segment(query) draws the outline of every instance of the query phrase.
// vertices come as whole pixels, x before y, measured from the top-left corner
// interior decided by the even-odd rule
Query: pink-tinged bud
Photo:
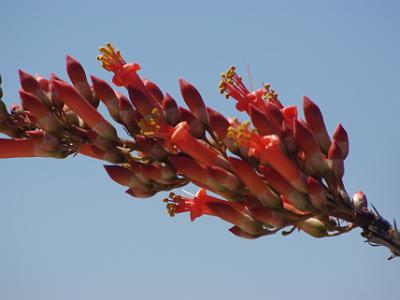
[[[276,208],[282,207],[282,204],[279,198],[274,195],[269,188],[267,184],[254,170],[251,166],[244,161],[236,158],[230,157],[229,160],[235,173],[241,180],[249,189],[251,193],[265,205],[269,207]]]
[[[153,183],[153,181],[149,178],[145,176],[142,172],[141,167],[142,164],[139,162],[132,160],[129,163],[131,172],[142,182],[147,184],[148,185],[152,185]]]
[[[91,143],[98,148],[103,151],[107,152],[112,150],[115,146],[115,145],[114,141],[111,140],[103,137],[94,132],[89,130],[87,133],[87,135]]]
[[[308,206],[309,206],[309,202],[305,194],[299,192],[277,172],[273,169],[269,167],[265,166],[260,166],[261,170],[264,177],[267,181],[270,186],[279,193],[287,197],[288,201],[299,210],[307,210]]]
[[[284,123],[282,127],[281,134],[281,139],[284,146],[286,150],[290,153],[296,153],[298,150],[298,146],[295,140],[294,133],[293,129],[286,123]]]
[[[206,166],[211,166],[215,165],[219,166],[228,170],[230,169],[230,165],[228,161],[214,150],[209,147],[204,143],[196,139],[190,135],[189,130],[189,125],[185,122],[181,122],[176,126],[174,131],[171,137],[171,142],[176,145],[179,149],[201,163]]]
[[[236,236],[246,239],[255,239],[261,236],[259,235],[257,235],[251,234],[245,231],[239,227],[238,226],[234,226],[228,230]]]
[[[72,110],[94,131],[100,135],[106,138],[113,139],[117,139],[117,134],[115,128],[89,103],[71,86],[63,82],[58,81],[54,81],[54,85],[57,94],[60,99]]]
[[[281,111],[278,106],[271,102],[267,102],[265,105],[266,109],[266,113],[273,124],[274,122],[275,127],[281,129],[284,118],[283,120],[283,115]]]
[[[341,150],[343,154],[344,159],[348,156],[349,150],[349,140],[348,135],[346,131],[340,123],[333,134],[333,138],[337,143]]]
[[[195,137],[195,138],[202,139],[205,137],[205,129],[203,123],[190,111],[182,107],[179,107],[179,111],[182,121],[184,121],[188,123],[190,127],[190,131],[191,135]]]
[[[48,93],[49,91],[49,80],[41,76],[37,75],[36,74],[36,79],[40,87],[44,92]]]
[[[209,167],[209,173],[212,179],[216,181],[219,184],[228,190],[234,192],[238,190],[238,188],[242,187],[242,185],[239,179],[233,174],[222,168],[216,166],[213,166]]]
[[[297,119],[298,118],[298,114],[297,107],[295,106],[288,106],[281,109],[281,111],[283,116],[284,122],[287,126],[292,127],[293,125],[293,121]]]
[[[124,167],[116,165],[105,165],[104,167],[106,171],[111,178],[113,180],[121,185],[133,188],[134,187],[138,188],[147,189],[149,186],[143,182],[137,177],[135,175],[133,172]]]
[[[47,108],[40,100],[40,99],[33,95],[21,90],[20,92],[20,96],[24,109],[30,111],[35,119],[37,124],[40,128],[51,132],[55,132],[61,129],[61,125],[58,121],[50,112]]]
[[[64,106],[64,104],[58,97],[55,90],[54,86],[54,82],[55,80],[59,81],[63,81],[57,77],[53,72],[50,77],[49,86],[49,97],[54,107],[59,110],[62,110]]]
[[[286,225],[287,225],[288,221],[283,214],[276,210],[265,207],[258,207],[250,209],[250,211],[253,217],[264,224],[276,227],[282,227]]]
[[[119,116],[122,123],[129,129],[134,132],[136,132],[140,131],[140,129],[137,124],[138,122],[137,117],[133,108],[131,104],[127,98],[121,94],[118,94],[118,104]]]
[[[23,90],[28,93],[32,94],[40,99],[47,107],[51,107],[50,100],[48,97],[44,92],[35,77],[30,74],[25,72],[21,70],[19,70],[20,83]]]
[[[321,185],[317,180],[312,177],[309,176],[307,179],[307,184],[308,192],[310,199],[311,202],[314,207],[321,210],[325,210],[326,208],[327,203],[327,199],[323,189]]]
[[[208,189],[214,192],[224,191],[225,189],[215,181],[211,177],[206,167],[191,159],[186,157],[174,156],[170,156],[169,160],[177,171],[179,173],[189,178],[193,183],[197,185]]]
[[[303,150],[306,156],[306,159],[312,169],[318,176],[322,176],[327,170],[327,166],[321,152],[320,153],[320,148],[316,142],[312,133],[303,123],[298,120],[295,120],[294,125],[294,135],[295,139],[301,150]]]
[[[221,202],[215,203],[216,202],[211,202],[205,204],[208,209],[216,216],[224,220],[237,226],[243,230],[249,233],[255,235],[260,235],[263,231],[263,227],[261,223],[255,220],[249,215],[245,213],[241,212],[237,210],[227,203],[226,204]]]
[[[343,154],[338,144],[334,139],[329,149],[328,156],[328,157],[330,164],[331,171],[332,173],[336,179],[340,179],[343,177],[344,173],[344,159]]]
[[[93,88],[98,98],[104,103],[108,110],[112,118],[118,122],[120,121],[119,111],[118,104],[118,100],[117,96],[111,86],[105,81],[97,77],[91,75],[91,79],[93,84]]]
[[[272,135],[263,137],[264,148],[260,158],[261,163],[267,163],[271,166],[285,179],[294,187],[299,191],[305,193],[307,192],[305,180],[305,176],[294,162],[288,158],[282,149],[279,137]]]
[[[300,222],[297,225],[298,228],[312,236],[316,238],[319,238],[328,236],[327,228],[323,222],[316,218],[310,218]]]
[[[153,139],[150,139],[143,136],[137,135],[136,137],[135,135],[135,140],[141,150],[140,151],[149,156],[157,160],[162,161],[166,160],[170,154],[161,146],[162,145]]]
[[[249,112],[251,119],[251,120],[258,132],[262,135],[278,134],[280,133],[280,129],[276,126],[274,122],[271,121],[267,115],[255,106],[253,105],[249,105]]]
[[[355,209],[362,211],[368,211],[368,203],[366,195],[361,191],[359,191],[355,193],[352,198],[352,202]]]
[[[148,198],[154,195],[158,192],[156,189],[148,188],[144,189],[136,187],[129,188],[131,189],[126,190],[126,193],[136,198]]]
[[[94,145],[90,144],[84,144],[80,146],[79,153],[93,158],[105,161],[116,164],[118,164],[126,162],[126,158],[122,152],[117,150],[118,149],[112,149],[108,151],[104,151],[100,149]]]
[[[97,107],[99,103],[98,104],[98,99],[94,99],[92,91],[87,81],[86,73],[85,73],[84,69],[80,63],[75,59],[69,55],[66,55],[66,65],[67,73],[73,85],[86,100],[95,107]]]
[[[141,164],[141,170],[144,176],[145,176],[161,184],[169,184],[174,183],[176,179],[175,172],[171,169],[169,167],[158,164]]]
[[[208,110],[210,125],[212,129],[216,134],[219,140],[224,140],[227,134],[228,129],[230,125],[229,121],[221,114],[209,108],[208,109]]]
[[[325,155],[328,151],[331,143],[331,141],[326,129],[322,114],[318,106],[312,101],[308,97],[304,96],[303,101],[303,108],[306,121],[312,132],[317,142]]]
[[[155,83],[148,80],[144,80],[144,84],[147,89],[160,104],[162,103],[164,97],[162,92],[161,90]]]
[[[208,124],[208,116],[205,104],[199,92],[198,91],[194,86],[182,79],[179,79],[179,83],[182,96],[185,102],[188,106],[190,110],[194,115],[198,117],[201,122],[206,125]]]
[[[183,120],[181,120],[180,112],[177,104],[175,100],[167,93],[166,93],[163,99],[162,103],[162,107],[165,114],[165,119],[168,124],[172,126],[174,126]]]
[[[136,89],[132,87],[128,87],[127,89],[128,91],[129,97],[132,103],[136,109],[143,117],[150,116],[152,113],[154,108],[155,108],[149,100],[149,98],[139,90]]]

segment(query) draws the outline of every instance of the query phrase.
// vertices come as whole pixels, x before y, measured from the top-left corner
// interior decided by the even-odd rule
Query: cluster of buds
[[[339,124],[331,137],[328,133],[319,107],[306,96],[303,102],[304,121],[299,117],[296,106],[283,106],[274,90],[267,83],[260,89],[249,91],[233,66],[221,75],[220,92],[237,101],[236,108],[248,115],[250,121],[244,122],[229,118],[207,106],[196,88],[184,80],[179,80],[180,90],[187,108],[178,105],[172,96],[163,92],[156,84],[139,76],[140,66],[136,63],[127,63],[110,43],[99,49],[101,53],[98,57],[105,69],[113,73],[112,83],[127,90],[128,97],[116,91],[104,80],[91,75],[91,85],[81,64],[71,56],[67,56],[67,72],[72,85],[52,74],[49,79],[20,71],[21,88],[20,93],[21,105],[13,105],[9,113],[0,101],[0,131],[11,138],[0,138],[0,158],[25,157],[46,157],[63,158],[72,154],[80,154],[109,162],[104,168],[114,181],[128,188],[126,192],[135,197],[150,197],[160,191],[167,191],[181,187],[191,182],[199,187],[199,191],[190,197],[171,193],[164,201],[171,216],[188,211],[192,221],[203,215],[215,216],[231,224],[230,232],[241,237],[251,239],[281,231],[286,235],[297,229],[317,238],[339,235],[360,226],[368,242],[388,246],[395,257],[399,255],[400,235],[395,225],[391,225],[376,212],[369,210],[365,194],[357,191],[351,199],[343,185],[344,161],[349,152],[349,142],[346,130]],[[97,109],[100,103],[104,104],[114,122],[106,119]],[[130,138],[121,138],[113,124],[121,125]]]

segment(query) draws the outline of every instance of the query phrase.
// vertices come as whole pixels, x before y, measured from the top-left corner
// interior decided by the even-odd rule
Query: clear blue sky
[[[179,98],[177,78],[182,77],[195,84],[211,106],[234,116],[233,104],[219,95],[217,87],[220,72],[234,63],[242,70],[250,63],[254,83],[269,81],[286,104],[300,104],[304,94],[319,103],[331,132],[340,121],[350,134],[351,152],[346,162],[346,182],[349,193],[362,189],[386,218],[400,218],[399,176],[400,162],[400,98],[400,6],[398,1],[95,1],[4,1],[0,2],[0,66],[6,103],[18,102],[18,68],[48,76],[52,71],[65,78],[65,54],[69,53],[81,61],[88,72],[110,80],[110,75],[101,69],[95,58],[98,46],[112,40],[127,59],[141,62],[144,76],[158,83],[162,89]],[[124,188],[111,181],[103,170],[101,162],[79,157],[64,160],[34,159],[0,160],[0,300],[159,299],[308,299],[315,296],[324,299],[399,299],[400,259],[387,263],[387,249],[370,247],[363,242],[358,230],[342,237],[318,240],[298,232],[288,237],[277,236],[250,241],[236,238],[226,231],[230,225],[205,216],[191,224],[186,214],[170,219],[166,214],[161,195],[145,200],[134,199],[123,193]]]

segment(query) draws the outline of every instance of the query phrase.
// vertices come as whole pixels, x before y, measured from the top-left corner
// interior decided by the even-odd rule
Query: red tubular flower
[[[161,164],[141,164],[140,167],[143,174],[145,176],[158,183],[163,184],[169,184],[173,183],[176,179],[175,173],[169,167],[160,165]]]
[[[170,156],[169,160],[178,173],[182,174],[189,178],[192,182],[201,187],[205,187],[210,189],[215,192],[225,191],[225,189],[220,185],[212,179],[206,167],[191,159],[186,157],[176,156]]]
[[[276,134],[280,135],[280,129],[281,129],[283,121],[284,120],[283,115],[280,109],[275,104],[271,102],[267,102],[265,105],[266,111],[265,109],[267,116],[268,116],[270,121],[274,124],[275,128],[279,128],[279,132]]]
[[[26,132],[28,139],[0,139],[0,158],[6,158],[29,157],[66,157],[61,153],[61,149],[59,146],[59,140],[52,135],[48,133],[41,131],[38,130],[34,131]]]
[[[160,88],[153,82],[146,79],[147,80],[143,80],[143,82],[146,88],[160,104],[162,103],[164,96]]]
[[[203,124],[208,125],[208,117],[206,107],[202,98],[200,94],[194,86],[182,79],[180,79],[179,82],[180,88],[182,95],[183,98],[185,102],[188,106],[190,110]]]
[[[163,99],[162,106],[166,121],[169,125],[174,126],[180,122],[181,121],[181,117],[179,109],[177,104],[175,100],[167,93],[166,93]]]
[[[276,126],[276,123],[271,121],[267,115],[259,109],[253,105],[249,105],[249,113],[252,122],[257,129],[261,136],[262,135],[279,134],[280,132],[280,128]]]
[[[82,66],[76,59],[69,55],[66,55],[66,65],[67,73],[73,85],[86,100],[95,107],[97,107],[99,103],[98,99],[94,99],[92,91],[87,80],[86,74]]]
[[[264,231],[261,223],[253,218],[249,214],[240,211],[233,207],[229,202],[224,201],[222,202],[207,202],[206,207],[216,216],[224,220],[237,226],[246,232],[255,235],[259,235]]]
[[[41,89],[46,93],[50,92],[49,91],[49,80],[39,75],[36,75],[35,77]]]
[[[270,136],[266,136],[262,138],[262,149],[260,149],[259,155],[261,163],[267,163],[270,165],[284,178],[294,187],[301,192],[306,193],[305,176],[294,162],[288,158],[282,150],[280,141],[277,136],[272,135]]]
[[[269,167],[265,166],[260,166],[261,170],[264,177],[272,188],[281,194],[287,197],[290,203],[298,209],[303,211],[307,210],[308,206],[309,206],[309,202],[306,196],[298,191],[290,184],[277,172],[273,169]]]
[[[117,96],[114,91],[109,84],[105,81],[97,77],[93,76],[91,76],[91,78],[93,85],[94,90],[97,96],[104,103],[108,110],[112,118],[118,122],[120,121],[119,111],[118,106],[118,100]]]
[[[153,111],[156,107],[150,102],[148,97],[143,93],[139,90],[135,88],[129,86],[127,89],[129,94],[129,97],[132,103],[138,112],[145,118],[151,115]]]
[[[143,190],[149,189],[149,185],[148,185],[140,180],[133,172],[124,167],[116,165],[104,165],[104,167],[111,179],[120,184],[131,188],[139,188]]]
[[[79,115],[86,124],[94,131],[105,138],[116,139],[117,135],[115,128],[90,104],[71,86],[63,82],[59,81],[54,81],[54,85],[57,94],[60,99],[72,110]]]
[[[327,166],[321,152],[320,153],[320,148],[315,141],[312,133],[300,120],[295,120],[294,125],[294,135],[295,139],[301,150],[303,150],[306,156],[306,159],[309,164],[314,172],[320,176],[321,176],[327,171]]]
[[[147,138],[145,136],[137,135],[136,137],[135,135],[135,140],[143,153],[159,161],[164,161],[168,159],[169,155],[169,153],[163,148],[161,144],[153,139]]]
[[[330,159],[330,165],[332,173],[336,179],[340,179],[343,177],[344,173],[344,159],[343,154],[338,144],[334,139],[329,149],[328,156],[329,161]]]
[[[265,207],[257,207],[250,209],[250,211],[253,217],[259,221],[265,224],[276,227],[280,227],[284,226],[288,223],[288,219],[280,212],[276,210]]]
[[[100,47],[99,49],[102,54],[96,58],[101,61],[103,66],[105,69],[114,73],[113,82],[115,84],[118,86],[122,86],[131,87],[137,90],[147,97],[154,108],[160,108],[160,104],[150,91],[147,89],[142,80],[138,75],[136,71],[140,70],[140,66],[135,63],[131,63],[127,64],[123,59],[120,53],[120,51],[116,51],[112,45],[109,43],[104,47]]]
[[[185,122],[181,122],[176,126],[174,131],[171,137],[171,142],[177,146],[180,150],[206,166],[216,165],[229,170],[230,168],[229,162],[225,159],[217,152],[204,144],[190,135],[189,130],[189,125]]]
[[[35,77],[30,74],[25,72],[21,70],[19,70],[20,82],[21,86],[24,91],[33,95],[37,97],[48,107],[52,106],[51,105],[49,97],[45,94]]]
[[[346,131],[340,123],[333,134],[333,139],[336,141],[342,152],[344,158],[346,158],[348,156],[349,150],[349,142],[348,135]]]
[[[293,125],[293,121],[297,119],[298,117],[297,107],[295,106],[285,106],[287,107],[283,107],[281,110],[285,124],[290,127],[294,126]]]
[[[208,168],[211,178],[214,180],[219,184],[228,190],[232,192],[236,192],[238,189],[242,187],[242,185],[240,181],[235,175],[228,171],[222,168],[216,166],[212,166]]]
[[[230,125],[229,121],[221,114],[218,112],[214,110],[208,109],[208,113],[209,117],[210,125],[212,129],[216,134],[219,140],[223,141],[226,138],[228,129]]]
[[[331,143],[331,141],[326,129],[322,114],[318,106],[312,101],[308,97],[304,96],[303,101],[303,108],[305,117],[308,125],[313,133],[316,140],[322,149],[323,153],[327,154]]]
[[[274,195],[269,188],[266,182],[256,173],[252,167],[242,160],[231,157],[230,156],[229,160],[235,173],[249,189],[253,196],[260,200],[263,204],[269,207],[276,208],[282,207],[282,204],[279,198]]]
[[[191,111],[186,109],[182,107],[179,107],[179,111],[181,118],[181,120],[186,122],[189,126],[190,130],[190,134],[194,137],[198,139],[204,139],[205,137],[205,126]]]
[[[126,127],[131,132],[135,132],[135,133],[139,131],[139,130],[137,114],[137,111],[135,115],[135,112],[132,106],[126,97],[120,94],[117,94],[118,100],[118,107],[119,117],[121,121]]]
[[[0,158],[11,158],[26,157],[30,157],[51,156],[47,153],[40,152],[40,146],[38,142],[32,139],[8,139],[0,138]]]
[[[226,201],[207,195],[205,188],[201,188],[194,196],[193,198],[186,197],[177,195],[173,193],[170,193],[169,198],[163,199],[167,204],[168,213],[172,216],[176,214],[186,212],[190,212],[190,218],[192,222],[197,218],[205,214],[214,216],[215,215],[212,210],[208,208],[207,203],[221,203],[226,204],[230,207],[239,207],[239,205],[234,203],[230,203]]]
[[[327,209],[326,208],[327,203],[327,199],[323,189],[321,185],[317,180],[312,177],[309,176],[307,179],[307,186],[309,195],[312,205],[318,209],[323,210]]]
[[[37,124],[40,128],[51,132],[55,132],[61,129],[61,125],[58,121],[50,112],[40,99],[33,95],[21,90],[20,92],[20,96],[22,103],[23,109],[30,111],[35,119]]]

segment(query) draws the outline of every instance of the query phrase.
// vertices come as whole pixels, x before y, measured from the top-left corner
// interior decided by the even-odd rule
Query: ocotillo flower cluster
[[[395,223],[391,225],[375,210],[370,210],[365,194],[359,190],[350,198],[343,183],[344,161],[349,152],[349,140],[346,130],[339,124],[331,137],[327,131],[320,108],[306,96],[303,102],[304,121],[299,116],[296,106],[284,106],[278,98],[278,94],[267,84],[253,92],[248,89],[233,66],[221,75],[220,92],[236,101],[236,108],[245,114],[250,121],[243,122],[233,118],[229,118],[207,106],[196,88],[184,80],[179,80],[180,90],[187,108],[179,106],[172,96],[163,92],[156,84],[139,76],[140,66],[136,63],[127,63],[111,44],[106,44],[98,58],[105,69],[113,73],[113,84],[127,90],[127,96],[115,91],[109,83],[92,75],[90,84],[81,63],[67,55],[67,71],[71,84],[52,74],[49,79],[19,71],[21,86],[20,94],[21,105],[13,105],[9,113],[0,101],[0,131],[10,137],[0,139],[0,158],[27,157],[46,157],[63,158],[72,154],[81,154],[108,162],[105,168],[111,179],[127,188],[126,192],[135,197],[149,197],[161,191],[170,191],[192,182],[200,188],[192,197],[179,195],[173,192],[164,201],[171,216],[188,211],[192,221],[203,215],[218,217],[231,224],[230,232],[240,237],[251,239],[281,231],[286,235],[298,229],[316,238],[336,236],[360,226],[363,235],[369,243],[389,247],[393,257],[400,255],[400,235]],[[113,121],[106,119],[97,109],[101,101],[105,105]],[[131,138],[120,138],[113,124],[120,124]]]

